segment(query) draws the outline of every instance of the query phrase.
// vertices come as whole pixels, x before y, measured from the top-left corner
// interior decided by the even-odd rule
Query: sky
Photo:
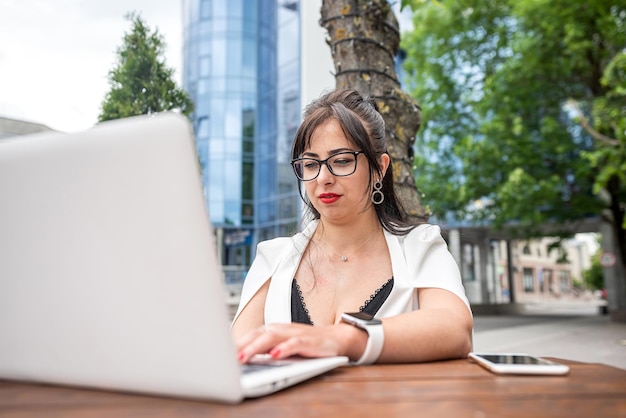
[[[116,51],[122,44],[124,33],[130,31],[131,24],[125,17],[128,12],[137,11],[152,30],[158,29],[166,44],[165,62],[168,67],[174,69],[174,80],[180,87],[182,78],[182,0],[0,0],[0,116],[40,123],[60,131],[73,132],[90,128],[96,123],[101,103],[109,89],[107,74],[117,63]]]

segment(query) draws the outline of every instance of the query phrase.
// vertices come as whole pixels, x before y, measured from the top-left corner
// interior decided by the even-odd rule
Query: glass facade
[[[183,83],[196,106],[193,118],[198,154],[200,160],[206,201],[212,223],[216,229],[221,260],[224,265],[248,268],[258,241],[295,232],[298,221],[300,202],[296,181],[289,164],[291,141],[300,120],[300,28],[299,1],[272,0],[183,0],[184,50]]]

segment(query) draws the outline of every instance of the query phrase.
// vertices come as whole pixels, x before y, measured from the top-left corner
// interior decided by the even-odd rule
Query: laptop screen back
[[[142,116],[107,122],[85,132],[72,134],[48,133],[10,139],[0,143],[0,353],[0,378],[56,383],[230,401],[242,399],[238,368],[229,332],[224,286],[212,231],[203,200],[199,166],[189,121],[179,114],[164,114],[156,116]]]

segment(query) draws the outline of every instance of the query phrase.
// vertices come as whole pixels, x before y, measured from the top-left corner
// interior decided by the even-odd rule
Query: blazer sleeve
[[[272,280],[269,287],[265,305],[264,319],[266,323],[291,322],[291,283],[303,252],[319,222],[314,220],[307,225],[303,231],[291,237],[281,237],[258,243],[256,256],[246,276],[239,305],[233,321],[237,319],[243,309],[266,282],[271,278]]]
[[[273,276],[279,265],[281,258],[290,242],[289,238],[277,238],[272,240],[260,242],[257,246],[256,256],[247,274],[243,284],[241,296],[237,311],[233,319],[232,324],[237,319],[243,309],[264,284],[268,280]]]
[[[440,288],[450,291],[461,299],[471,311],[470,305],[465,293],[459,268],[441,234],[441,230],[438,225],[425,224],[410,232],[404,239],[404,255],[408,268],[408,277],[414,288]]]

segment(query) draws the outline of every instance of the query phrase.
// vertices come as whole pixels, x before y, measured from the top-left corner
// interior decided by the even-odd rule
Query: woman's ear
[[[389,154],[385,152],[380,155],[378,159],[379,168],[383,178],[385,177],[386,172],[389,168],[391,162]]]

